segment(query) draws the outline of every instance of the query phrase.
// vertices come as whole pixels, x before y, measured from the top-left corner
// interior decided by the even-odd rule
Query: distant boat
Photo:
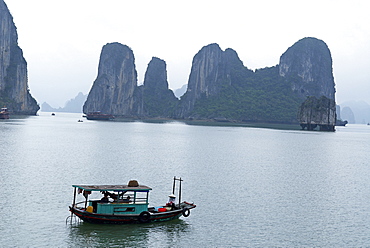
[[[336,122],[336,126],[344,126],[349,123],[348,122],[347,120],[342,121],[344,120],[338,120],[337,118]]]
[[[55,116],[55,113],[50,114],[53,116]]]
[[[181,201],[181,185],[182,179],[174,177],[173,190],[171,195],[169,195],[169,200],[167,204],[156,207],[150,207],[148,202],[150,187],[143,185],[139,185],[136,180],[132,180],[126,185],[72,185],[74,188],[74,197],[72,205],[69,208],[71,212],[71,216],[67,217],[67,220],[75,215],[85,222],[100,224],[131,224],[167,221],[177,219],[182,216],[188,217],[191,209],[197,207],[192,203]],[[176,196],[174,195],[175,191],[175,182],[180,180],[179,196],[178,203],[175,203]],[[89,199],[89,196],[92,192],[101,193],[104,197],[100,199]],[[77,202],[77,194],[83,193],[84,201]]]
[[[108,114],[104,114],[99,111],[95,111],[97,112],[90,112],[82,117],[84,117],[88,118],[86,119],[88,120],[113,120],[115,117],[112,115]]]
[[[0,115],[0,119],[9,119],[10,115],[7,108],[6,107],[2,107],[4,108],[1,108]]]
[[[83,122],[83,121],[79,119],[78,122]]]

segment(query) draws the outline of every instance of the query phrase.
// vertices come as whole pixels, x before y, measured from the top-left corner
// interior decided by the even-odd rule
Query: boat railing
[[[135,199],[134,197],[133,203],[136,204],[144,204],[148,203],[148,199],[146,197],[140,198],[142,197],[136,197]]]
[[[78,205],[82,205],[83,206],[85,203],[85,201],[83,201],[75,203],[73,207],[78,208],[84,208],[82,207]]]

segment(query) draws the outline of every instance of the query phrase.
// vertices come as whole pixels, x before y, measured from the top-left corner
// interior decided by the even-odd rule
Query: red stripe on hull
[[[118,224],[124,224],[141,223],[139,220],[139,215],[127,216],[113,216],[109,215],[109,216],[105,215],[90,213],[83,210],[79,210],[74,208],[70,208],[70,211],[84,221],[91,223]],[[156,214],[150,215],[150,221],[147,222],[154,222],[167,221],[175,219],[178,219],[182,214],[182,209],[178,210],[174,213],[166,213]]]

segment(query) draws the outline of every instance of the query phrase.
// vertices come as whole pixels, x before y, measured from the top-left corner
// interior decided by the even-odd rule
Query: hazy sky
[[[31,93],[41,105],[45,100],[54,107],[64,106],[65,102],[74,97],[80,92],[87,94],[96,78],[100,53],[103,45],[112,42],[119,42],[133,48],[138,74],[138,83],[142,84],[147,65],[154,55],[166,61],[169,85],[171,89],[176,89],[187,83],[193,57],[202,47],[211,43],[218,43],[222,49],[231,48],[235,50],[246,67],[253,69],[273,66],[279,63],[280,56],[299,39],[306,37],[315,37],[326,42],[332,54],[334,78],[336,85],[336,99],[338,104],[348,100],[364,100],[370,103],[370,18],[368,1],[318,0],[305,1],[289,0],[259,0],[197,1],[124,0],[5,0],[12,15],[18,31],[18,41],[28,65],[28,82]]]

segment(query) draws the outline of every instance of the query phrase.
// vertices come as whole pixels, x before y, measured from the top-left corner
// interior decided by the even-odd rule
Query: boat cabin
[[[73,206],[86,209],[87,212],[99,214],[116,215],[139,214],[144,211],[148,211],[149,202],[148,202],[150,187],[143,185],[138,185],[137,181],[133,180],[127,185],[72,185],[74,188],[74,195]],[[77,194],[82,194],[85,199],[82,201],[76,203]],[[94,197],[98,199],[90,199]]]

